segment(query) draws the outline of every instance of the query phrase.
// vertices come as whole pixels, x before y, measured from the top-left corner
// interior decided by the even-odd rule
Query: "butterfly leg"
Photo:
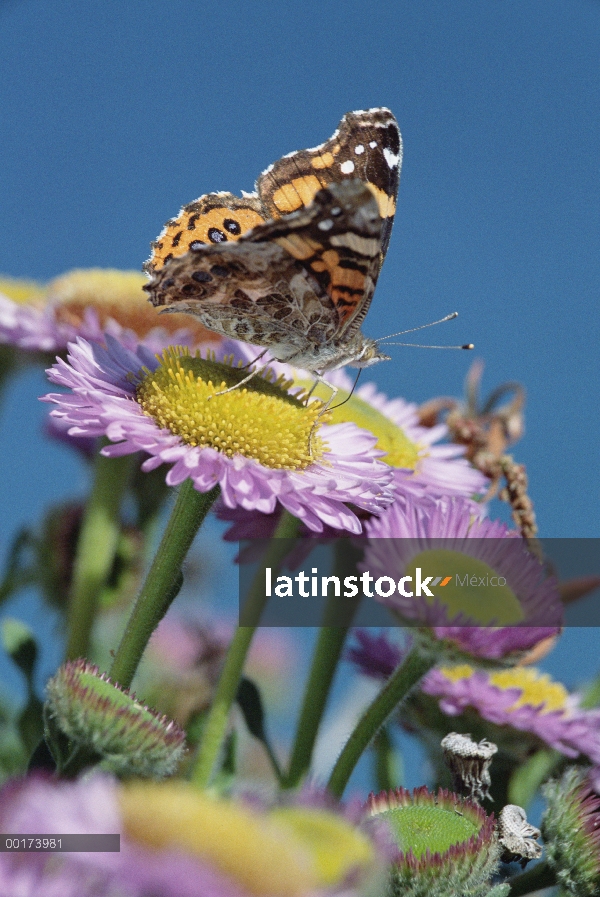
[[[306,397],[306,402],[304,403],[308,403],[308,401],[312,396],[315,390],[319,383],[319,382],[323,382],[319,379],[315,379],[309,391],[307,392]]]
[[[241,387],[251,380],[256,375],[262,374],[269,366],[270,362],[260,367],[254,369],[244,378],[236,384],[223,390],[221,390],[208,397],[209,400],[217,396],[223,395]],[[251,364],[254,364],[266,355],[267,350],[265,349],[254,359],[242,367],[246,367]]]
[[[241,366],[242,370],[249,367],[254,364],[261,360],[267,352],[266,347],[260,354],[253,359],[248,361],[248,362]]]
[[[309,453],[312,457],[312,443],[314,435],[320,423],[321,419],[328,411],[340,388],[330,383],[321,375],[315,372],[315,381],[307,397],[307,402],[309,397],[320,382],[331,390],[331,394],[320,411],[311,429],[308,442]]]

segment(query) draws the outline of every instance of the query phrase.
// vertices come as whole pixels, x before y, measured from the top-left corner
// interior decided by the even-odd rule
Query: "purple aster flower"
[[[64,347],[69,340],[75,337],[74,328],[59,324],[50,308],[40,305],[40,296],[35,296],[36,301],[23,305],[15,301],[4,293],[0,293],[0,342],[16,346],[29,351],[51,351]]]
[[[57,278],[46,287],[25,281],[0,279],[0,342],[16,346],[22,350],[43,352],[60,351],[79,336],[95,342],[104,342],[105,332],[133,348],[141,338],[155,353],[172,343],[194,346],[208,344],[217,346],[221,338],[205,330],[195,319],[182,315],[166,316],[159,319],[156,311],[148,302],[142,287],[148,281],[144,274],[134,271],[120,271],[108,269],[76,270]]]
[[[397,501],[411,495],[425,500],[446,495],[458,495],[469,497],[483,494],[490,482],[464,458],[465,448],[454,444],[435,444],[447,436],[448,430],[444,423],[430,428],[419,425],[417,406],[400,398],[389,401],[370,384],[364,385],[350,397],[352,382],[344,371],[328,371],[327,380],[339,390],[331,410],[333,422],[351,422],[377,437],[377,448],[383,452],[381,459],[391,467],[393,472],[392,487]],[[269,516],[255,512],[250,513],[239,507],[231,509],[218,502],[215,508],[218,517],[233,524],[224,535],[227,541],[268,538],[275,532],[279,519],[279,510]],[[277,374],[294,380],[297,390],[302,391],[314,385],[310,375],[277,361],[269,361],[269,367]],[[245,343],[225,341],[222,348],[250,364],[261,351]],[[326,401],[331,393],[325,385],[319,383],[312,394]],[[485,516],[485,506],[472,501],[472,513],[478,516]],[[324,528],[323,533],[335,537],[335,528]]]
[[[353,382],[343,369],[327,372],[327,382],[339,390],[331,408],[334,423],[352,422],[377,436],[377,447],[384,452],[382,459],[393,468],[396,494],[429,495],[436,497],[451,495],[469,497],[485,494],[490,481],[464,457],[466,450],[464,446],[446,443],[438,444],[449,435],[446,424],[438,424],[432,428],[420,425],[417,405],[398,398],[390,400],[371,383],[364,384],[352,393]],[[290,378],[305,389],[313,385],[313,378],[307,373],[278,362],[269,363],[275,372]],[[242,344],[236,352],[250,362],[259,350]],[[331,393],[325,385],[320,383],[312,394],[326,401]]]
[[[435,669],[426,676],[421,685],[423,691],[439,699],[441,710],[451,716],[457,716],[471,706],[482,718],[497,725],[504,725],[533,734],[564,755],[572,758],[583,754],[595,763],[600,763],[600,710],[586,710],[580,707],[577,697],[569,694],[562,684],[552,681],[550,677],[532,668],[519,666],[511,669],[488,671],[472,668],[466,664]]]
[[[110,780],[100,777],[86,783],[65,784],[61,786],[41,776],[5,783],[0,790],[0,829],[13,835],[82,834],[110,834],[119,832],[120,822],[118,809]],[[12,854],[4,851],[0,856],[0,894],[4,897],[101,897],[109,897],[115,892],[110,888],[111,866],[118,854],[97,854],[104,862],[104,868],[86,868],[85,860],[90,854],[76,853],[57,855],[42,853]]]
[[[159,897],[248,897],[252,894],[285,894],[291,897],[331,897],[335,894],[356,897],[383,865],[377,849],[365,833],[337,814],[320,807],[290,806],[269,810],[213,798],[184,782],[121,784],[102,774],[73,782],[59,782],[33,777],[5,785],[0,792],[0,823],[4,832],[33,835],[51,832],[86,834],[120,834],[120,852],[14,855],[0,852],[0,894],[10,897],[144,897],[150,893]],[[320,857],[315,859],[316,840],[310,831],[318,832]],[[319,868],[325,855],[327,872]]]
[[[600,765],[600,710],[587,710],[580,707],[578,696],[569,694],[562,684],[552,681],[550,677],[532,668],[519,666],[507,670],[488,671],[474,668],[466,664],[436,668],[427,674],[421,684],[421,691],[438,699],[441,710],[449,716],[456,717],[472,707],[481,718],[497,725],[504,725],[533,734],[568,757],[586,756],[594,763]],[[359,643],[348,651],[348,657],[362,674],[382,680],[387,679],[402,660],[402,650],[384,633],[374,635],[366,630],[357,630],[354,634]],[[596,783],[600,785],[600,774]]]
[[[347,659],[353,663],[363,675],[376,679],[385,680],[392,674],[401,661],[405,652],[396,644],[391,641],[386,633],[382,632],[376,635],[365,629],[355,629],[354,636],[358,644],[351,647],[347,653]]]
[[[496,660],[522,652],[560,631],[562,608],[556,581],[530,552],[518,533],[511,531],[502,523],[473,517],[473,503],[460,498],[419,501],[407,496],[403,501],[398,501],[365,525],[369,541],[362,568],[370,573],[375,584],[374,597],[391,608],[404,623],[431,627],[436,638],[450,642],[469,654]]]
[[[248,897],[248,892],[228,876],[175,848],[159,851],[148,849],[124,835],[124,823],[117,784],[107,776],[96,776],[73,783],[57,783],[37,776],[3,786],[0,802],[0,821],[4,831],[33,835],[54,832],[65,834],[121,834],[121,848],[119,853],[64,853],[57,864],[55,856],[43,853],[22,855],[0,854],[0,894],[12,897],[72,897],[142,897],[151,892],[164,897]]]
[[[465,459],[465,446],[441,442],[448,437],[448,427],[442,423],[430,428],[420,425],[417,405],[398,397],[391,400],[377,390],[375,384],[369,382],[359,387],[349,400],[334,412],[334,420],[350,420],[378,435],[378,447],[385,451],[384,460],[395,469],[394,484],[398,493],[420,495],[427,494],[437,497],[455,495],[469,497],[485,493],[489,484],[488,479]],[[341,391],[340,402],[352,391],[352,382],[344,371],[336,371],[327,377]]]
[[[166,481],[172,487],[190,478],[199,492],[206,492],[219,484],[224,505],[271,514],[278,503],[314,531],[321,531],[324,525],[359,533],[362,525],[347,503],[375,513],[393,499],[388,487],[392,475],[388,466],[379,461],[374,437],[351,424],[329,426],[317,427],[320,407],[315,403],[304,405],[275,384],[256,376],[242,389],[234,389],[215,397],[219,382],[238,383],[245,373],[240,369],[178,350],[167,352],[159,360],[142,344],[130,349],[107,335],[106,347],[80,339],[69,347],[69,356],[47,371],[51,381],[72,390],[67,394],[51,393],[43,399],[58,406],[52,414],[70,425],[70,436],[106,436],[114,445],[103,448],[105,456],[119,456],[143,450],[150,456],[141,468],[150,471],[164,463],[170,466]]]

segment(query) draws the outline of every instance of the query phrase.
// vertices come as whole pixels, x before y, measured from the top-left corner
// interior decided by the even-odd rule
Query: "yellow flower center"
[[[482,626],[493,624],[500,625],[509,625],[521,622],[524,618],[524,613],[519,599],[506,583],[505,578],[483,561],[461,552],[445,549],[433,549],[421,552],[412,558],[406,572],[414,578],[417,566],[423,569],[423,576],[428,575],[450,577],[446,585],[434,588],[435,599],[425,598],[431,604],[436,600],[447,608],[450,620],[461,612]]]
[[[40,296],[43,296],[44,289],[42,285],[32,280],[7,277],[0,277],[0,292],[18,304],[24,305],[29,304],[39,305]]]
[[[377,448],[386,453],[380,460],[393,467],[416,471],[427,446],[412,441],[400,427],[367,402],[357,396],[349,396],[348,391],[338,390],[334,400],[334,406],[331,410],[333,423],[351,422],[362,428],[367,430],[377,437]],[[325,402],[329,397],[330,389],[320,382],[312,393]],[[303,381],[298,381],[307,389],[313,384]]]
[[[245,385],[220,395],[214,394],[239,384],[249,372],[226,363],[190,355],[188,350],[172,346],[162,354],[160,366],[153,372],[145,371],[136,391],[137,400],[146,414],[154,418],[159,427],[168,429],[188,445],[213,448],[230,457],[240,454],[272,469],[304,469],[323,455],[327,447],[314,431],[322,408],[321,402],[312,402],[307,406],[284,390],[291,384],[281,378],[274,383],[256,375]]]
[[[542,705],[541,712],[546,713],[558,710],[567,710],[569,693],[563,685],[552,680],[548,675],[531,668],[515,667],[515,668],[488,673],[490,683],[504,690],[511,688],[517,688],[521,690],[521,695],[509,710],[514,710],[524,705],[536,707]],[[442,667],[441,671],[446,678],[454,682],[462,679],[466,679],[473,675],[475,671],[471,666],[464,664],[451,667]]]
[[[373,853],[372,847],[362,833],[340,818],[326,811],[304,807],[284,807],[272,811],[270,817],[296,837],[309,849],[321,880],[331,886],[360,865],[365,865],[372,859]]]
[[[365,836],[344,820],[327,812],[300,807],[280,809],[262,815],[241,804],[214,798],[182,781],[163,782],[129,782],[120,788],[118,797],[126,833],[131,839],[156,851],[176,848],[183,853],[200,858],[233,879],[244,890],[254,895],[276,894],[282,897],[299,897],[342,882],[348,874],[368,871],[375,858],[373,847]]]
[[[201,326],[193,316],[180,314],[159,315],[157,311],[150,303],[147,295],[142,288],[148,281],[145,275],[136,271],[123,271],[111,269],[81,269],[69,272],[53,280],[47,287],[46,300],[55,306],[55,313],[58,320],[76,326],[80,326],[86,307],[92,307],[96,310],[102,327],[110,317],[126,328],[132,329],[141,339],[153,328],[160,327],[171,333],[184,328],[191,332],[193,339],[197,342],[211,341],[216,344],[220,341],[220,337]]]

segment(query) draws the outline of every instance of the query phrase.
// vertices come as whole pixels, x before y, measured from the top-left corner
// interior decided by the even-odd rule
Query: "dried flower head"
[[[499,815],[498,828],[499,839],[504,849],[501,859],[506,863],[519,861],[523,869],[530,860],[539,859],[542,854],[542,847],[536,842],[541,834],[540,830],[528,822],[525,810],[517,805],[509,804],[504,806]]]
[[[496,745],[492,742],[483,740],[478,743],[474,742],[469,735],[452,732],[442,739],[441,744],[445,761],[451,772],[453,780],[453,787],[458,793],[478,803],[485,798],[490,798],[489,789],[491,782],[489,770],[493,756],[498,750]]]

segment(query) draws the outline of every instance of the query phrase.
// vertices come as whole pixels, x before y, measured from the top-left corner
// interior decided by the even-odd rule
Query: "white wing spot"
[[[374,140],[369,143],[369,147],[373,149],[377,147],[377,141]]]
[[[340,169],[343,174],[351,174],[354,170],[355,166],[353,160],[348,160],[340,164]]]
[[[323,231],[328,231],[333,227],[334,223],[331,219],[325,219],[317,223],[318,228]]]
[[[365,148],[363,144],[358,144],[355,148],[354,150],[355,154],[360,155],[364,153],[365,152]]]
[[[399,162],[399,156],[391,152],[386,146],[383,150],[383,154],[390,169],[397,167]]]

